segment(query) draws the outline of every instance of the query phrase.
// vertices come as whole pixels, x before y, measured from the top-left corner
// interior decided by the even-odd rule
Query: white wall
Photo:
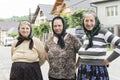
[[[39,23],[41,22],[45,22],[46,18],[45,14],[44,16],[40,16],[40,10],[37,16],[35,21],[35,25],[41,24]]]
[[[97,11],[98,9],[97,14],[102,24],[107,25],[109,25],[106,27],[111,26],[112,26],[116,24],[120,24],[120,1],[113,1],[109,2],[105,3],[106,2],[99,4],[95,5],[99,8],[97,8]],[[118,16],[106,16],[105,8],[108,6],[116,6],[114,5],[118,5]]]

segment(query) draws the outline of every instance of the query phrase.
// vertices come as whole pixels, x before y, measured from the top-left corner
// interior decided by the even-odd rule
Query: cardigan
[[[18,40],[16,39],[13,43],[11,50],[11,58],[13,62],[30,62],[28,63],[35,62],[39,62],[41,66],[45,61],[45,52],[43,44],[38,38],[33,37],[33,40],[34,44],[32,49],[29,49],[29,46],[30,40],[26,40],[22,42],[19,46],[15,47],[16,44]]]

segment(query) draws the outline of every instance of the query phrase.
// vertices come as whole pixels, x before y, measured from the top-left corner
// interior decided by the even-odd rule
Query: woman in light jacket
[[[32,28],[30,23],[26,21],[21,21],[23,22],[20,22],[18,29],[19,36],[17,38],[14,42],[12,46],[11,53],[11,58],[13,63],[12,64],[10,75],[10,80],[43,80],[43,79],[40,66],[45,62],[45,52],[42,42],[37,38],[33,37],[32,32]]]

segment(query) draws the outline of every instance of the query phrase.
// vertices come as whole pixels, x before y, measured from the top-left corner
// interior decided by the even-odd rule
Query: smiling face
[[[55,19],[53,23],[53,29],[56,34],[61,34],[63,29],[63,24],[61,20],[62,19]]]
[[[29,35],[31,31],[30,26],[27,24],[21,24],[19,27],[19,32],[23,37],[27,38]]]
[[[91,14],[85,14],[84,19],[84,25],[86,29],[90,31],[94,28],[95,22],[95,16],[94,16]]]

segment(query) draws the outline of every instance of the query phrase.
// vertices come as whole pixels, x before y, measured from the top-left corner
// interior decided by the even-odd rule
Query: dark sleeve
[[[107,59],[110,63],[111,62],[119,56],[119,54],[118,53],[114,51]]]
[[[115,47],[112,53],[107,59],[110,63],[111,62],[115,59],[120,55],[120,38],[117,36],[116,36],[109,31],[108,30],[105,34],[105,38],[108,43],[110,43],[115,46]]]

